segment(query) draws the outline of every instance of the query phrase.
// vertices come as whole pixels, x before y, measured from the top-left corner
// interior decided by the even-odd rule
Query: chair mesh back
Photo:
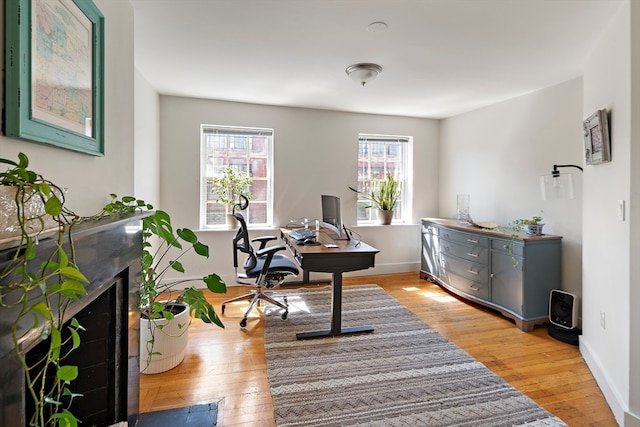
[[[244,265],[245,270],[250,269],[255,267],[257,263],[257,259],[250,241],[247,226],[244,217],[241,213],[235,213],[234,216],[238,221],[240,225],[233,240],[234,256],[234,267],[238,268],[238,251],[247,254],[249,257]]]

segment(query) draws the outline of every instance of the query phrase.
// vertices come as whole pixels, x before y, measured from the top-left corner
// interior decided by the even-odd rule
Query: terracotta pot
[[[381,225],[389,225],[393,222],[392,221],[394,215],[394,211],[390,210],[378,210],[378,218]]]
[[[183,307],[183,311],[175,315],[172,320],[160,319],[140,319],[140,372],[146,374],[153,374],[167,371],[177,366],[183,361],[188,343],[188,328],[190,323],[189,308],[188,304],[172,302],[170,304]],[[154,354],[150,354],[150,349]]]

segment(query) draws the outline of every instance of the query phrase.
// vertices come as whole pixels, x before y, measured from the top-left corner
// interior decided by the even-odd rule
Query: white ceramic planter
[[[187,304],[179,304],[184,306],[185,310],[178,314],[170,321],[163,319],[148,320],[146,319],[140,319],[140,372],[146,374],[153,374],[167,371],[177,366],[183,361],[185,354],[188,341],[188,329],[190,321],[189,308]],[[151,340],[154,340],[153,345],[152,352],[157,354],[152,354],[149,360],[149,348]],[[163,325],[161,329],[157,325]]]

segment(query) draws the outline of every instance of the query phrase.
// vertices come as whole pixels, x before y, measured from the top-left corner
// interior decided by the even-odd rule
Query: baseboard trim
[[[599,360],[593,351],[587,340],[581,335],[579,339],[579,346],[580,352],[584,359],[598,385],[603,393],[606,401],[612,411],[617,423],[621,426],[629,427],[629,425],[625,424],[627,412],[623,409],[627,406],[615,390],[610,384],[612,383],[602,366]],[[631,424],[631,426],[640,427],[640,425]]]

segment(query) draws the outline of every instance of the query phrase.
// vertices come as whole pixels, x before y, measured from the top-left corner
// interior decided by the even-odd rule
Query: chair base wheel
[[[288,312],[284,312],[281,316],[281,318],[282,320],[286,320],[288,317]]]
[[[243,318],[240,322],[240,327],[244,328],[245,326],[246,328],[247,323],[247,319],[245,318]]]

